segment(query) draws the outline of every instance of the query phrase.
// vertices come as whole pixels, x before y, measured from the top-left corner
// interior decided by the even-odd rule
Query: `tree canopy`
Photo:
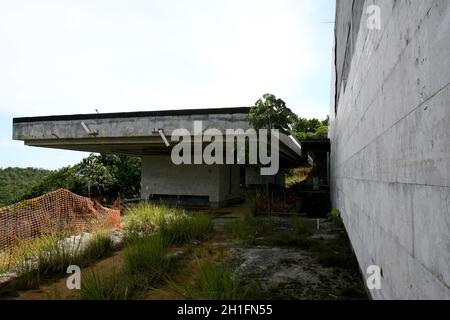
[[[326,138],[328,135],[328,125],[329,121],[328,116],[325,120],[321,121],[317,119],[313,118],[314,119],[308,119],[300,117],[296,117],[296,118],[293,124],[293,131],[295,136],[300,140],[304,140],[322,138]]]
[[[278,99],[274,94],[266,94],[260,99],[259,99],[251,109],[249,115],[249,121],[255,130],[264,129],[277,129],[283,133],[287,133],[290,131],[290,127],[296,115],[287,107],[285,102],[281,99]]]
[[[249,117],[249,121],[255,130],[264,129],[277,129],[281,132],[287,134],[291,133],[299,139],[303,140],[321,138],[326,138],[328,134],[328,117],[324,120],[302,118],[293,113],[282,99],[278,99],[274,94],[265,94],[262,98],[258,100],[250,110]]]

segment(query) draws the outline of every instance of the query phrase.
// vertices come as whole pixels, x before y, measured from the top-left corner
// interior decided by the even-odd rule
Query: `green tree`
[[[328,116],[325,120],[321,121],[315,118],[311,119],[301,118],[303,117],[297,117],[294,122],[293,130],[294,134],[298,139],[303,140],[322,138],[326,138],[328,135],[328,123],[329,121]]]
[[[108,186],[107,193],[113,196],[117,196],[117,194],[127,198],[134,198],[139,197],[140,193],[141,165],[141,157],[136,157],[121,155],[106,155],[102,154],[98,156],[103,165],[109,169],[115,180],[114,183]]]
[[[108,188],[108,186],[112,185],[116,182],[115,178],[111,172],[102,162],[100,157],[92,154],[90,156],[84,159],[78,164],[75,167],[76,172],[81,176],[87,186],[88,190],[88,195],[91,196],[92,194],[93,188],[95,188],[94,193],[100,194]]]
[[[264,129],[277,129],[286,134],[290,131],[289,125],[290,126],[295,118],[295,114],[287,107],[285,102],[272,94],[266,94],[260,99],[259,99],[251,109],[249,115],[249,121],[255,130]]]

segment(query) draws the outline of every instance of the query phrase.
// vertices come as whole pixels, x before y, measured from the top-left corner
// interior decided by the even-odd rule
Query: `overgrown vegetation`
[[[288,224],[284,226],[282,221],[278,222],[272,218],[256,218],[249,214],[242,220],[235,220],[227,222],[224,227],[226,233],[234,239],[243,241],[246,245],[260,245],[284,247],[293,247],[306,250],[313,254],[322,265],[335,267],[352,268],[357,265],[351,246],[344,229],[338,232],[336,239],[330,239],[312,238],[316,231],[315,222],[303,218],[298,216],[293,216]],[[333,210],[332,220],[339,227],[340,216]]]
[[[87,266],[107,255],[112,251],[112,244],[109,235],[105,232],[100,232],[95,234],[94,234],[84,247],[82,247],[82,242],[74,239],[72,242],[64,241],[59,241],[53,243],[39,254],[38,267],[40,273],[45,275],[60,274],[65,273],[69,265],[77,265],[81,267]]]
[[[307,167],[305,168],[298,168],[287,170],[285,180],[285,185],[288,189],[289,188],[295,185],[303,182],[308,179],[309,175],[311,174],[312,168]]]
[[[59,241],[62,237],[55,235],[44,235],[39,238],[33,239],[22,239],[17,242],[15,246],[6,251],[6,250],[0,252],[0,273],[4,273],[18,269],[22,269],[23,265],[21,264],[33,257],[38,257],[46,248],[50,247]]]
[[[110,276],[104,273],[96,272],[90,275],[82,291],[82,297],[86,299],[127,299],[135,297],[140,293],[168,280],[173,270],[176,266],[176,262],[170,254],[174,245],[189,244],[195,240],[204,240],[212,230],[212,218],[205,214],[190,215],[182,209],[149,204],[141,204],[133,208],[129,208],[124,221],[127,238],[124,253],[124,268],[118,271],[124,279],[116,279],[116,272]]]
[[[152,286],[166,279],[172,265],[173,265],[172,261],[168,256],[169,249],[167,241],[166,243],[160,234],[156,234],[152,235],[146,235],[142,237],[137,237],[131,241],[125,249],[125,272],[129,277],[130,279],[134,277],[135,281],[142,287]]]
[[[250,299],[263,296],[268,292],[261,292],[246,281],[244,285],[235,269],[224,259],[223,250],[217,259],[217,248],[210,245],[199,245],[197,241],[207,239],[213,228],[211,216],[206,214],[192,214],[182,209],[150,204],[140,204],[127,210],[124,220],[126,240],[121,262],[112,268],[96,268],[90,272],[83,273],[81,291],[74,297],[90,300],[115,300],[138,299],[145,297],[150,291],[154,292],[164,284],[180,297],[187,299],[231,300],[238,299]],[[329,267],[344,271],[346,275],[359,277],[359,267],[344,229],[338,224],[340,217],[338,210],[332,211],[328,218],[337,225],[331,228],[334,236],[322,238],[316,230],[316,221],[293,215],[290,219],[270,216],[256,217],[249,212],[243,218],[225,222],[224,231],[228,238],[241,240],[248,245],[276,247],[287,247],[301,249],[323,267]],[[17,268],[21,268],[23,275],[14,284],[14,290],[37,288],[49,277],[62,276],[69,264],[87,266],[107,255],[111,250],[110,238],[104,233],[98,233],[82,248],[76,243],[70,245],[65,238],[63,246],[60,238],[48,236],[33,242],[24,242],[17,249]],[[198,266],[192,269],[191,281],[181,282],[172,281],[174,275],[180,271],[180,263],[188,261],[195,263],[192,258],[197,259]],[[342,288],[342,296],[349,298],[365,298],[365,292],[357,285]]]
[[[81,284],[80,298],[84,300],[125,300],[133,298],[136,293],[135,282],[130,280],[127,276],[123,274],[120,269],[112,268],[114,269],[106,271],[101,269],[96,269],[86,275],[84,275]]]
[[[239,275],[231,269],[227,263],[222,260],[218,262],[210,262],[212,261],[205,262],[199,266],[198,277],[194,291],[194,295],[197,299],[216,300],[231,300],[246,299],[246,293],[241,291]]]
[[[243,288],[237,271],[232,269],[222,257],[217,261],[203,261],[198,263],[197,275],[193,284],[179,285],[172,283],[170,285],[171,289],[184,299],[193,300],[235,300],[250,299],[251,288]]]
[[[230,237],[234,239],[241,240],[248,245],[254,244],[258,237],[276,229],[277,225],[272,217],[261,218],[257,219],[251,213],[247,213],[244,217],[244,219],[239,219],[228,221],[224,224],[224,230],[226,234]]]
[[[17,272],[18,278],[13,280],[6,286],[2,287],[2,293],[13,293],[18,290],[24,290],[37,288],[45,281],[54,277],[59,277],[66,274],[67,267],[70,265],[77,265],[81,267],[85,267],[106,256],[112,252],[111,240],[108,233],[100,232],[93,235],[89,242],[83,247],[80,240],[69,242],[60,235],[56,236],[45,236],[40,238],[23,241],[14,247],[7,264],[4,264],[1,272]]]
[[[309,236],[313,234],[313,228],[310,223],[306,221],[300,217],[296,216],[293,216],[291,220],[293,230],[295,235],[298,235]]]
[[[213,227],[211,215],[197,213],[189,215],[184,209],[176,208],[172,208],[160,205],[153,205],[144,203],[132,208],[130,208],[124,218],[125,230],[130,237],[160,233],[163,240],[167,245],[186,243],[193,240],[204,240],[210,233]]]

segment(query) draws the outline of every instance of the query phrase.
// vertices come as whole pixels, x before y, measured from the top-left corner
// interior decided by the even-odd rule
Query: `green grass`
[[[18,277],[6,285],[2,287],[1,294],[8,295],[14,295],[16,291],[33,289],[37,289],[44,282],[52,281],[56,278],[66,275],[66,270],[69,265],[76,265],[83,267],[90,265],[99,259],[109,254],[112,250],[110,236],[104,232],[95,233],[82,251],[79,242],[75,243],[70,246],[61,242],[61,236],[49,236],[21,242],[19,246],[15,248],[11,258],[15,263],[10,265],[9,269],[18,273]]]
[[[81,280],[80,298],[84,300],[125,300],[133,298],[135,293],[135,283],[129,279],[126,274],[116,269],[106,271],[98,269],[84,275],[83,273]]]
[[[213,228],[212,217],[206,214],[187,214],[185,210],[178,208],[172,208],[164,206],[143,203],[133,208],[129,209],[124,219],[125,230],[130,237],[140,236],[159,233],[167,244],[183,244],[195,240],[203,240],[209,235]]]
[[[157,234],[155,235],[148,235],[142,238],[137,238],[129,243],[125,250],[125,271],[130,277],[134,277],[140,284],[142,286],[150,286],[162,281],[166,278],[172,266],[172,261],[168,257],[168,248],[165,244],[162,236]]]
[[[77,265],[81,267],[87,266],[110,253],[112,250],[112,246],[110,238],[108,234],[104,232],[101,232],[94,234],[87,244],[85,248],[81,248],[81,241],[75,242],[71,245],[63,244],[59,242],[52,243],[46,250],[42,251],[39,257],[39,272],[44,275],[64,274],[66,272],[68,265]]]
[[[53,245],[63,238],[61,236],[51,235],[46,235],[39,238],[18,240],[16,244],[10,251],[6,251],[0,252],[0,273],[5,273],[11,271],[18,271],[19,273],[23,270],[28,268],[25,262],[31,258],[38,256],[49,247]]]
[[[173,219],[163,221],[160,228],[160,233],[166,243],[171,244],[183,244],[188,243],[194,240],[205,240],[212,230],[213,226],[211,217],[209,215],[201,214],[197,214],[194,216],[190,216],[182,214]]]
[[[256,239],[261,236],[263,236],[274,231],[277,227],[277,223],[274,219],[270,217],[264,218],[256,218],[250,214],[246,214],[242,220],[237,220],[227,221],[224,225],[224,230],[227,235],[234,239],[241,240],[246,244],[250,245],[255,243]]]
[[[172,289],[185,299],[190,300],[236,300],[249,299],[251,298],[250,291],[242,288],[238,273],[231,269],[222,258],[218,262],[210,261],[199,263],[197,277],[194,284],[183,286],[178,286],[173,283],[168,284]]]
[[[224,225],[224,229],[225,233],[233,239],[240,240],[247,244],[251,244],[255,241],[257,233],[256,226],[252,224],[244,222],[240,220],[233,220],[231,221],[227,221]]]
[[[86,277],[82,281],[81,297],[85,299],[104,300],[128,299],[135,296],[140,292],[147,290],[160,283],[168,280],[175,266],[176,261],[169,256],[170,248],[175,245],[185,244],[189,245],[194,240],[203,240],[211,233],[213,226],[211,216],[204,214],[189,215],[181,209],[149,204],[141,204],[128,210],[124,220],[124,226],[126,234],[126,244],[124,250],[124,268],[119,272],[115,271],[109,274],[96,271]],[[102,242],[98,241],[98,247],[102,248]],[[88,252],[99,252],[97,249]]]
[[[79,266],[85,266],[94,262],[104,257],[109,255],[113,250],[113,244],[110,235],[106,232],[99,232],[94,234],[87,245],[82,254],[82,260]]]
[[[308,236],[313,234],[314,232],[312,224],[297,216],[295,216],[291,219],[291,223],[295,234],[300,235],[304,235]]]
[[[240,283],[238,275],[233,273],[229,266],[224,262],[222,261],[218,263],[208,262],[201,264],[199,270],[198,285],[201,297],[207,300],[233,300],[242,299],[243,297],[240,291]]]

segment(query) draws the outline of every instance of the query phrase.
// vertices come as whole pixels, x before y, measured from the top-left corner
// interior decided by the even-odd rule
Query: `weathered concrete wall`
[[[347,52],[345,59],[349,65],[346,83],[338,80],[333,92],[330,112],[332,206],[340,209],[361,267],[364,272],[369,265],[379,265],[382,269],[382,289],[370,291],[374,299],[450,299],[450,36],[450,2],[446,0],[427,0],[415,1],[399,0],[357,1],[364,6],[360,27],[352,45],[346,27],[357,24],[351,9],[354,1],[337,1],[336,38],[337,69],[333,76],[344,80],[345,69],[341,54]],[[381,8],[381,30],[368,30],[366,8],[374,4]],[[354,52],[345,49],[354,45]]]
[[[239,198],[240,194],[239,181],[239,170],[238,166],[224,165],[182,165],[178,166],[172,163],[170,156],[162,155],[156,156],[142,156],[142,162],[141,199],[148,199],[150,195],[155,194],[161,195],[204,196],[208,197],[212,207],[220,207],[225,205],[230,201]]]
[[[153,130],[156,128],[161,128],[169,135],[173,130],[182,128],[186,129],[192,133],[194,121],[202,121],[204,126],[203,131],[212,128],[221,130],[230,129],[245,129],[249,128],[248,117],[248,113],[239,113],[225,114],[212,114],[161,116],[147,116],[116,118],[98,118],[92,119],[86,114],[86,119],[70,120],[57,120],[59,119],[30,122],[22,122],[14,123],[13,128],[13,139],[29,141],[38,140],[85,139],[92,138],[86,132],[81,125],[82,120],[91,130],[99,132],[97,138],[105,138],[148,137],[154,135]]]

